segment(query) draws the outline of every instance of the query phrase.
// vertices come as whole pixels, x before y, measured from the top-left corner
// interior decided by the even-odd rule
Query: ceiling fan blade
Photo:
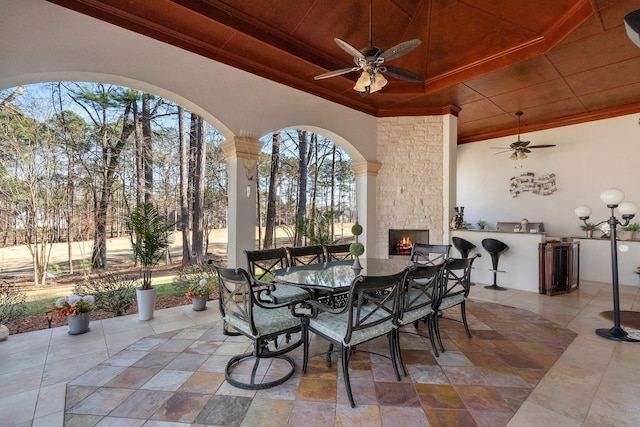
[[[381,56],[384,60],[386,62],[390,61],[406,54],[421,44],[421,40],[417,39],[411,39],[413,40],[406,41],[399,44],[383,52]]]
[[[557,145],[553,144],[548,144],[544,145],[536,145],[528,146],[527,148],[531,149],[532,148],[545,148],[554,147]]]
[[[381,67],[382,72],[392,77],[402,80],[412,82],[419,82],[419,83],[423,82],[423,78],[407,70],[401,68],[389,66]]]
[[[355,58],[364,59],[365,59],[365,57],[363,53],[359,50],[352,46],[348,43],[338,38],[334,38],[334,40],[338,46]]]
[[[349,68],[346,68],[332,71],[315,76],[314,79],[317,80],[324,79],[349,73],[349,72],[356,71],[360,69],[359,67],[353,67]]]
[[[507,147],[488,147],[491,149],[497,149],[506,150],[510,150],[513,148]]]
[[[507,149],[506,150],[499,152],[493,154],[495,155],[500,154],[512,151],[511,149]]]

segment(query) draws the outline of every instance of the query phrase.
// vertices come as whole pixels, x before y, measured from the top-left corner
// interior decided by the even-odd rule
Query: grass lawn
[[[46,294],[40,293],[28,296],[25,306],[25,311],[22,317],[24,317],[36,314],[43,314],[47,311],[48,307],[54,304],[57,298],[70,295],[73,293],[73,287],[66,287],[54,288],[49,290]],[[158,296],[184,296],[183,292],[176,290],[173,286],[174,276],[157,277],[153,279],[153,284],[158,290]]]

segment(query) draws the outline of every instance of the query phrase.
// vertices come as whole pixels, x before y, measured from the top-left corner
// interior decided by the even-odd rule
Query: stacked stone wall
[[[377,158],[381,165],[377,178],[377,233],[377,258],[384,258],[388,257],[388,229],[429,229],[430,242],[420,242],[436,244],[442,243],[443,233],[443,145],[443,116],[424,116],[422,117],[398,117],[378,119],[377,129],[378,137]]]

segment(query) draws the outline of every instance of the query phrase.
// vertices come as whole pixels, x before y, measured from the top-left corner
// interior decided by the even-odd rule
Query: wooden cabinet
[[[538,276],[539,280],[539,293],[542,294],[552,295],[569,292],[579,286],[579,274],[580,242],[546,242],[538,245],[539,272]]]

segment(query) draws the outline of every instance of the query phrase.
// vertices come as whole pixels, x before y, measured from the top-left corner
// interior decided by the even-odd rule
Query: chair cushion
[[[300,326],[301,322],[300,318],[293,316],[289,308],[285,307],[276,309],[266,309],[259,307],[254,307],[253,312],[253,319],[258,331],[258,336],[253,335],[249,323],[245,320],[232,315],[225,315],[224,319],[225,321],[248,337],[256,338],[269,335]]]
[[[425,306],[419,309],[409,311],[404,313],[402,319],[399,320],[400,325],[407,325],[424,318],[433,313],[435,313],[431,306]]]
[[[359,330],[353,332],[349,343],[344,342],[348,326],[348,317],[352,313],[348,311],[341,314],[321,313],[316,317],[310,319],[309,326],[320,334],[340,343],[346,347],[354,346],[380,336],[385,335],[393,329],[393,323],[390,321],[382,323],[378,325]],[[376,310],[373,314],[371,320],[383,318],[388,314],[380,310]]]
[[[275,302],[279,304],[299,300],[308,300],[311,294],[304,289],[293,286],[285,285],[276,285],[276,289],[271,294],[275,300]]]
[[[444,297],[441,302],[438,308],[438,310],[443,310],[452,307],[461,303],[465,300],[464,294],[460,293],[449,297]]]

